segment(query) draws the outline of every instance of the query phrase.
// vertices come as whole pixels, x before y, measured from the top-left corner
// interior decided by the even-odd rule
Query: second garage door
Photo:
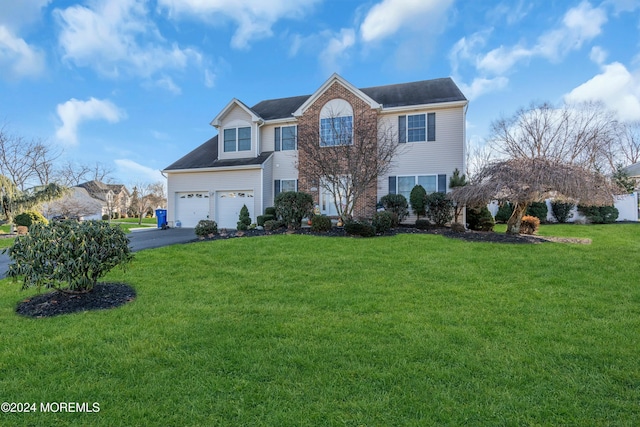
[[[217,192],[216,204],[216,208],[218,228],[223,228],[236,229],[239,218],[240,211],[245,204],[249,210],[249,214],[253,221],[254,191],[226,191],[224,192]]]

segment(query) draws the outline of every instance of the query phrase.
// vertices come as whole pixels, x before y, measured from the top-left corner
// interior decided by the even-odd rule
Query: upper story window
[[[414,142],[435,141],[436,139],[435,113],[426,113],[428,114],[404,115],[398,117],[398,127],[399,143]]]
[[[344,145],[349,145],[353,144],[353,110],[350,104],[346,101],[342,99],[333,99],[324,105],[320,113],[320,146],[325,147]]]
[[[247,151],[251,150],[251,127],[240,127],[238,128],[234,128],[224,129],[224,152]]]
[[[275,142],[275,151],[297,150],[297,126],[292,126],[275,127],[275,134],[274,138]]]

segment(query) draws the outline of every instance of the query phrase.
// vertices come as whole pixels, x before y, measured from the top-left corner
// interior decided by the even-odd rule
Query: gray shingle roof
[[[440,79],[427,80],[415,82],[381,86],[359,89],[364,93],[379,103],[385,108],[448,102],[461,101],[467,100],[451,78],[438,78]]]
[[[635,163],[624,168],[627,173],[631,176],[636,177],[636,176],[640,176],[640,161],[639,163]]]
[[[233,159],[227,159],[221,160],[217,159],[218,155],[218,136],[216,135],[183,157],[164,169],[169,171],[174,170],[212,168],[240,166],[260,165],[268,159],[272,152],[263,152],[258,157]]]

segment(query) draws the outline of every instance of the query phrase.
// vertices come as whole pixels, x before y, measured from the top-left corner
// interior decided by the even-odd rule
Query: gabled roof
[[[106,194],[110,191],[112,191],[107,184],[101,182],[96,180],[92,180],[84,183],[79,184],[77,187],[84,188],[89,194],[93,198],[101,200],[106,200]]]
[[[235,98],[233,98],[214,118],[210,124],[215,127],[219,127],[222,119],[230,110],[237,106],[247,112],[251,117],[252,121],[257,122],[261,121],[263,119],[258,115],[250,108],[241,101]]]
[[[216,135],[177,161],[165,168],[164,171],[186,170],[189,169],[221,168],[245,166],[257,166],[261,165],[271,156],[272,152],[263,152],[257,157],[218,160],[218,136]]]
[[[627,174],[631,177],[640,177],[640,161],[639,163],[635,163],[624,168]]]

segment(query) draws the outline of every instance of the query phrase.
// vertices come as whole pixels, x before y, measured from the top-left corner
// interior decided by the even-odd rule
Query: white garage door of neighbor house
[[[236,229],[239,218],[240,211],[245,204],[249,211],[251,218],[253,219],[254,191],[226,191],[224,192],[217,192],[216,206],[218,228],[223,228]]]
[[[181,222],[183,227],[195,227],[200,220],[205,219],[209,219],[209,196],[208,192],[184,192],[176,194],[176,211],[175,220]]]

